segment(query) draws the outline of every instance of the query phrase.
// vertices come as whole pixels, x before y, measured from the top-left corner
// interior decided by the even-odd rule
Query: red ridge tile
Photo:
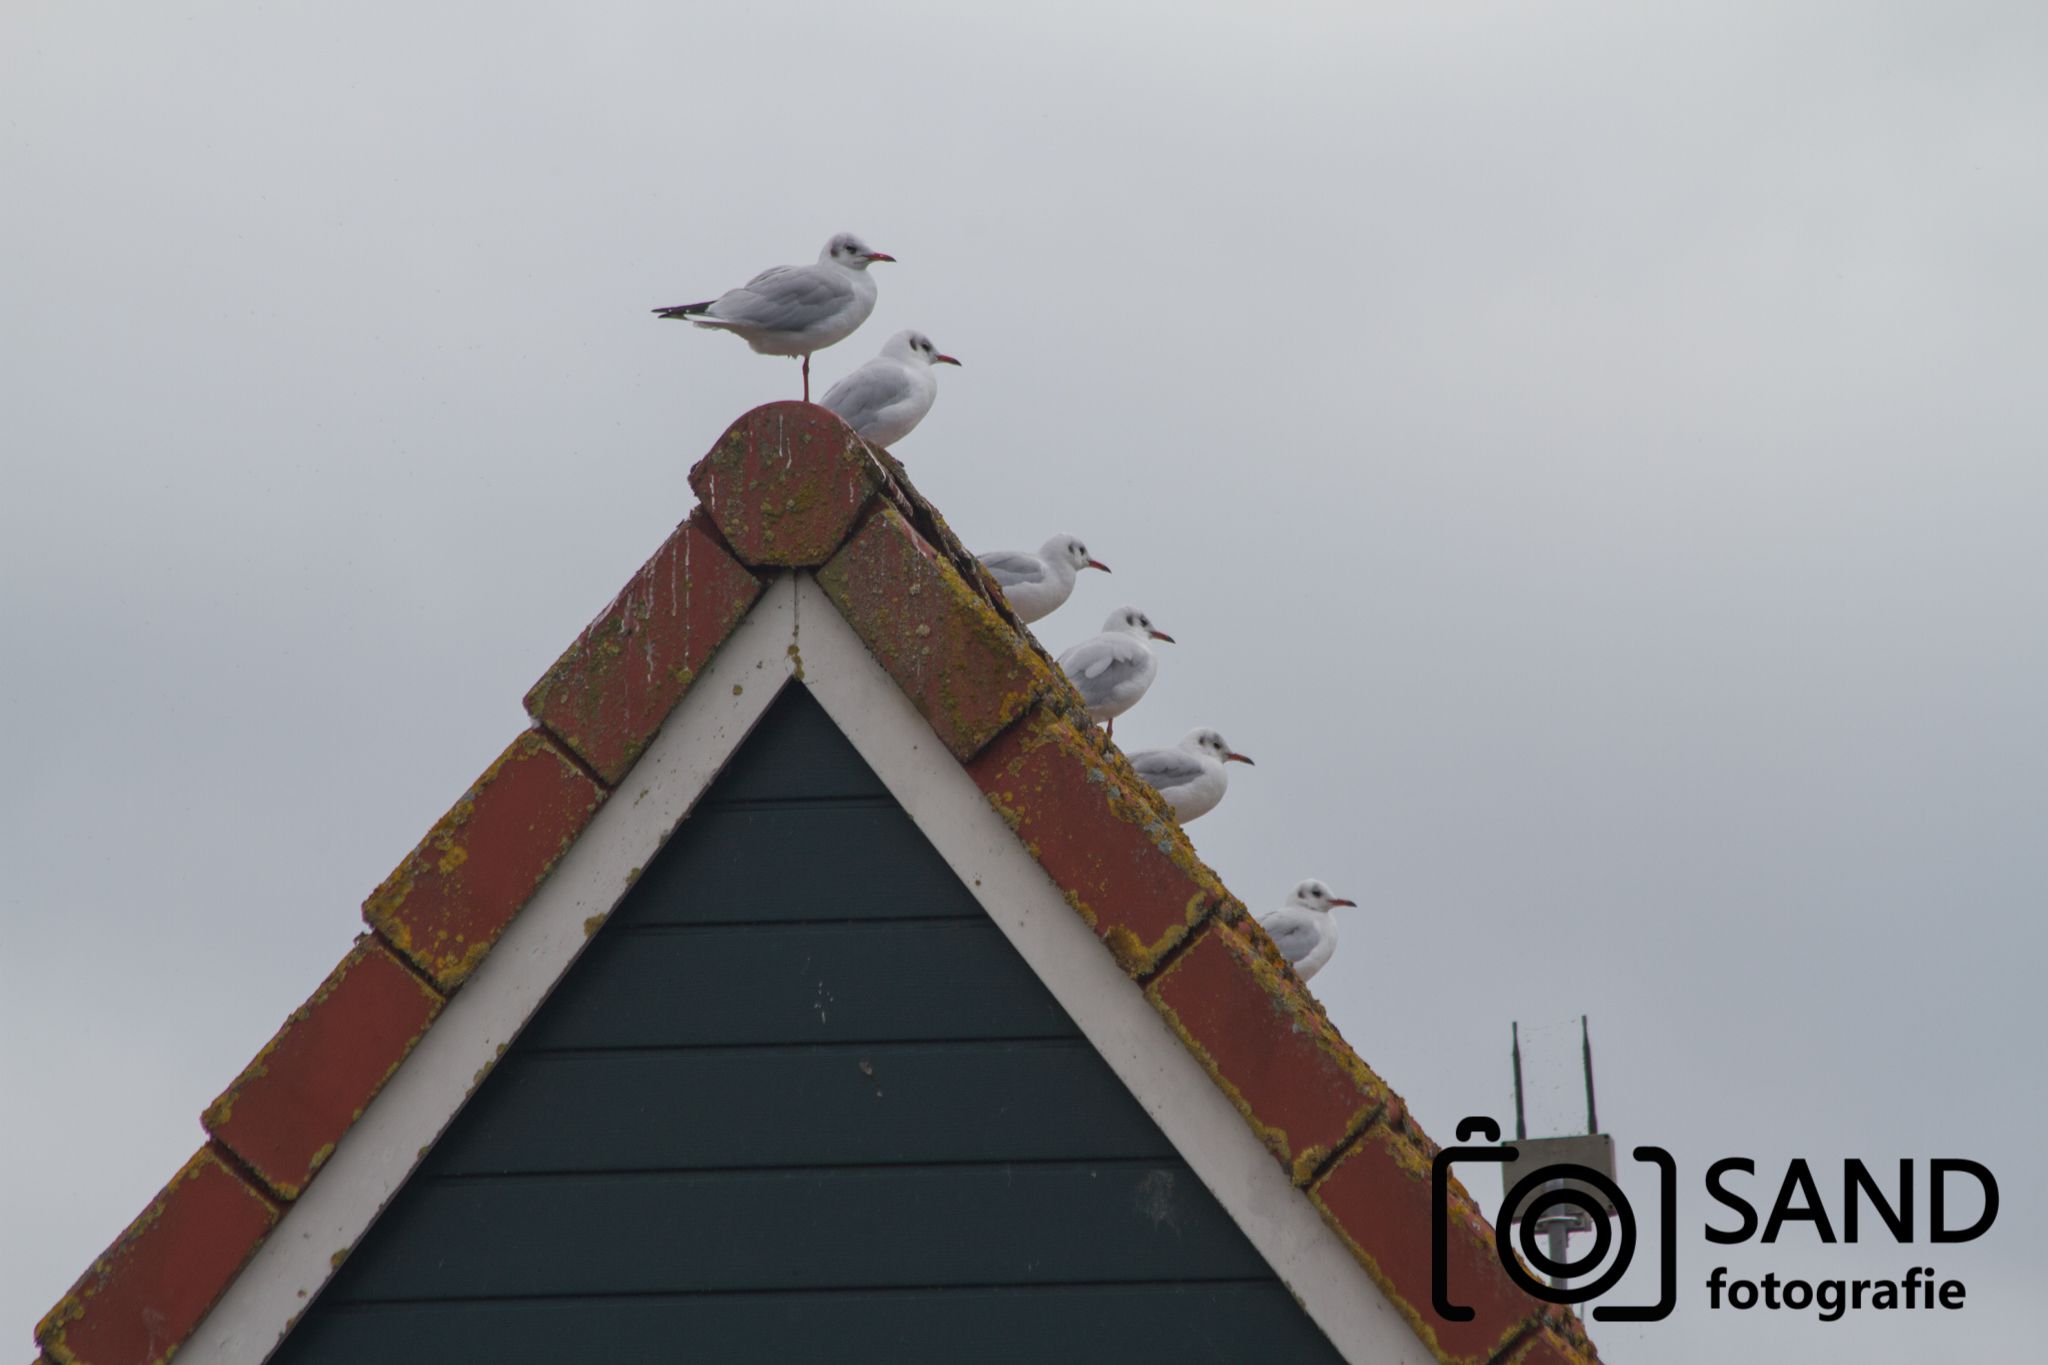
[[[453,990],[477,966],[502,931],[591,818],[605,793],[538,730],[529,730],[515,740],[364,904],[365,920],[444,991]]]
[[[208,1131],[285,1201],[296,1199],[343,1135],[410,1051],[440,1009],[444,999],[376,941],[367,937],[353,949],[201,1118]]]
[[[1048,707],[1041,707],[997,737],[967,768],[970,774],[1075,908],[1105,941],[1126,971],[1135,976],[1148,972],[1211,911],[1236,904],[1195,856],[1183,833],[1155,806],[1142,782],[1113,751],[1106,752]]]
[[[153,1365],[166,1360],[196,1327],[276,1221],[276,1207],[208,1148],[201,1148],[38,1325],[36,1342],[57,1365]]]
[[[525,696],[526,710],[611,785],[620,781],[702,669],[762,593],[762,584],[724,549],[699,510],[683,523]]]
[[[1498,1365],[1595,1365],[1599,1358],[1590,1343],[1581,1334],[1575,1342],[1550,1324],[1522,1339],[1510,1353],[1500,1358]]]
[[[1431,1153],[1420,1143],[1383,1120],[1361,1137],[1309,1191],[1327,1223],[1345,1239],[1363,1266],[1441,1360],[1456,1365],[1484,1365],[1538,1319],[1545,1305],[1513,1286],[1497,1258],[1491,1226],[1461,1188],[1454,1188],[1449,1210],[1447,1292],[1452,1302],[1474,1308],[1472,1321],[1452,1324],[1437,1316],[1432,1305],[1432,1227]]]
[[[1233,929],[1210,925],[1150,983],[1147,994],[1297,1183],[1305,1183],[1329,1154],[1376,1116],[1389,1101],[1385,1084],[1352,1053],[1301,987]]]
[[[994,610],[914,529],[893,506],[882,505],[817,575],[820,584],[877,659],[958,759],[969,760],[1054,683],[1047,667]]]
[[[885,478],[871,451],[837,416],[819,405],[779,401],[753,409],[734,423],[689,474],[690,484],[736,556],[747,565],[792,567],[820,565],[832,556]]]

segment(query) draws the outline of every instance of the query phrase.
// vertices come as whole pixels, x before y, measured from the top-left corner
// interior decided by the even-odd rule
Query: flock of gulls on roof
[[[758,353],[802,358],[803,400],[810,401],[810,356],[852,335],[874,310],[878,289],[868,267],[896,258],[872,249],[853,233],[839,233],[827,241],[815,264],[773,267],[711,300],[654,310],[658,315],[736,334]],[[878,354],[829,389],[821,402],[868,442],[887,448],[910,433],[930,411],[937,394],[936,365],[960,365],[921,332],[906,329],[893,335]],[[1105,723],[1112,738],[1114,719],[1136,705],[1155,680],[1158,664],[1150,641],[1173,641],[1134,606],[1112,611],[1099,633],[1071,647],[1057,658],[1094,719]],[[1143,750],[1126,756],[1137,774],[1162,794],[1182,823],[1203,816],[1221,803],[1228,785],[1226,763],[1252,763],[1213,729],[1196,728],[1172,748]],[[996,551],[979,556],[1021,622],[1037,622],[1066,602],[1082,569],[1107,570],[1076,537],[1057,534],[1034,551]],[[1333,908],[1356,903],[1336,896],[1321,881],[1309,878],[1295,887],[1283,905],[1259,921],[1304,981],[1328,962],[1337,945]]]

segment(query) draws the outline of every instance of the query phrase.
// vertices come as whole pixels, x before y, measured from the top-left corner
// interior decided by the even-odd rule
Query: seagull
[[[1037,552],[997,551],[979,557],[1003,591],[1011,609],[1021,622],[1028,624],[1043,618],[1066,602],[1073,590],[1078,571],[1089,567],[1109,573],[1109,567],[1090,557],[1086,547],[1079,540],[1067,535],[1055,535],[1044,543]]]
[[[855,369],[827,392],[821,404],[838,415],[864,439],[886,448],[910,433],[929,412],[936,397],[937,384],[934,366],[940,364],[961,365],[955,357],[938,352],[927,335],[910,329],[893,335],[877,356]]]
[[[1292,964],[1299,977],[1306,982],[1331,959],[1337,944],[1335,917],[1330,913],[1334,907],[1355,907],[1356,902],[1335,896],[1321,880],[1308,879],[1298,885],[1283,906],[1262,916],[1259,921],[1283,956]]]
[[[1213,810],[1221,802],[1227,787],[1226,763],[1234,761],[1252,765],[1254,760],[1234,750],[1215,729],[1199,728],[1192,730],[1175,747],[1146,750],[1128,756],[1136,773],[1165,797],[1183,824]]]
[[[866,320],[875,306],[878,288],[866,270],[875,261],[894,262],[894,256],[872,250],[854,233],[839,233],[826,243],[814,265],[773,267],[713,300],[653,310],[658,317],[690,320],[699,326],[730,331],[748,342],[756,353],[803,357],[804,401],[809,402],[808,378],[811,353],[844,340]]]
[[[1081,694],[1091,719],[1109,722],[1109,736],[1113,738],[1113,719],[1131,708],[1144,694],[1154,679],[1158,664],[1147,639],[1173,642],[1173,637],[1155,629],[1147,616],[1134,607],[1122,607],[1108,616],[1100,633],[1068,649],[1057,661]]]

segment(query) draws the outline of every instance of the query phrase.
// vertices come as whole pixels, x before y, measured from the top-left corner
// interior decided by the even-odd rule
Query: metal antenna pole
[[[1517,1142],[1527,1138],[1524,1107],[1522,1070],[1518,1021],[1511,1021],[1515,1114],[1515,1128]]]
[[[1594,1088],[1593,1067],[1587,1016],[1582,1014],[1581,1018],[1582,1030],[1582,1047],[1588,1115],[1588,1134],[1598,1134],[1600,1130],[1597,1119]]]
[[[1545,1218],[1542,1222],[1547,1238],[1547,1253],[1554,1263],[1565,1264],[1569,1253],[1569,1239],[1571,1232],[1581,1229],[1576,1226],[1580,1217],[1576,1215],[1565,1215]],[[1562,1275],[1552,1277],[1552,1286],[1560,1291],[1568,1290],[1569,1286],[1568,1278]],[[1564,1182],[1557,1182],[1556,1188],[1561,1188]]]

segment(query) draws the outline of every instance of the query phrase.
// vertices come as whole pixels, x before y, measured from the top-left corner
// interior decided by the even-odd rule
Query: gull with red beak
[[[929,412],[938,393],[935,366],[940,364],[961,365],[954,357],[938,352],[930,339],[919,331],[907,330],[892,336],[878,355],[853,371],[828,391],[821,404],[838,415],[866,441],[887,448],[911,432]]]
[[[1334,895],[1313,877],[1291,891],[1284,906],[1260,916],[1260,925],[1272,938],[1282,957],[1294,964],[1294,973],[1305,981],[1319,972],[1337,950],[1337,917],[1330,912],[1340,905],[1359,905],[1356,901]]]
[[[1260,917],[1260,923],[1281,953],[1293,966],[1299,977],[1306,982],[1330,960],[1337,946],[1336,919],[1331,912],[1336,907],[1355,907],[1355,901],[1334,896],[1327,885],[1316,879],[1308,879],[1296,886],[1283,906]]]
[[[876,261],[893,262],[895,257],[870,249],[856,234],[839,233],[826,242],[815,264],[773,267],[712,300],[653,310],[660,317],[692,321],[702,327],[728,331],[744,339],[756,353],[802,357],[804,401],[809,401],[808,379],[811,355],[850,336],[872,314],[878,291],[867,267]]]
[[[1109,722],[1109,737],[1113,738],[1113,719],[1127,711],[1140,700],[1156,676],[1157,660],[1148,640],[1173,641],[1173,637],[1154,628],[1146,614],[1131,606],[1112,611],[1098,634],[1068,649],[1057,661],[1081,695],[1091,720]]]
[[[1174,747],[1139,751],[1127,757],[1138,775],[1165,797],[1183,825],[1214,809],[1224,797],[1228,782],[1226,764],[1233,761],[1252,765],[1252,759],[1234,750],[1215,729],[1199,728],[1191,731]]]
[[[1057,535],[1047,540],[1036,553],[1017,551],[997,551],[978,556],[1002,590],[1009,606],[1021,622],[1028,624],[1043,618],[1067,601],[1073,590],[1078,572],[1089,567],[1109,573],[1109,567],[1090,557],[1087,547],[1073,536]]]

